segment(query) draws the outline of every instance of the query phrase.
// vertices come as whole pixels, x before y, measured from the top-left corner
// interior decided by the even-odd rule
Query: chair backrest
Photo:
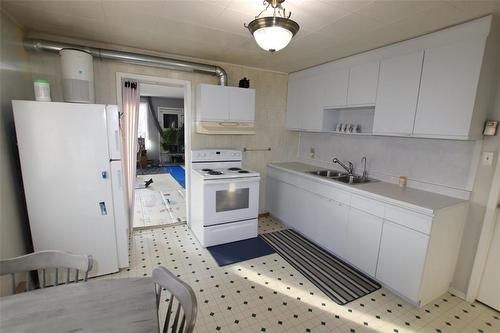
[[[73,254],[61,251],[41,251],[9,259],[0,260],[0,276],[10,274],[12,277],[12,291],[14,295],[16,291],[16,273],[26,273],[26,292],[34,288],[30,277],[31,271],[37,271],[39,276],[39,287],[42,288],[54,285],[67,284],[72,282],[87,281],[89,271],[92,269],[93,261],[91,255],[81,255]],[[47,273],[51,273],[49,277]],[[54,270],[50,272],[48,270]]]
[[[197,302],[195,294],[191,287],[173,274],[164,267],[159,266],[152,271],[152,278],[156,285],[156,297],[158,312],[160,315],[161,296],[162,290],[168,291],[171,295],[167,300],[167,308],[162,332],[187,333],[193,332],[197,313]],[[172,313],[174,316],[172,324],[170,324]],[[174,303],[178,303],[174,311]]]

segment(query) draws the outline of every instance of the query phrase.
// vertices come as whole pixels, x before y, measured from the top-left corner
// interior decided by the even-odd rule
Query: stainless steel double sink
[[[331,180],[341,182],[347,184],[362,184],[366,183],[375,182],[376,180],[352,174],[347,173],[345,172],[341,172],[333,170],[316,170],[312,171],[308,171],[308,173],[317,176]]]

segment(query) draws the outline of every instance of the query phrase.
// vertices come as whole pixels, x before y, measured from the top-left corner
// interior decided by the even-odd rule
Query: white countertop
[[[279,163],[272,163],[268,166],[275,168],[299,174],[305,177],[337,186],[353,193],[367,196],[397,204],[401,204],[405,206],[409,205],[413,206],[419,210],[426,210],[428,214],[433,214],[434,211],[466,202],[465,200],[460,199],[425,191],[409,188],[402,188],[398,185],[380,181],[362,184],[351,185],[327,179],[322,177],[309,174],[306,172],[317,170],[324,169],[320,167],[299,162],[281,162]]]

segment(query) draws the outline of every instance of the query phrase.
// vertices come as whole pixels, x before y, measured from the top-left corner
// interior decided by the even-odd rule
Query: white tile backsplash
[[[336,157],[343,161],[348,160],[354,163],[357,172],[361,174],[363,166],[361,160],[362,156],[367,156],[367,167],[369,175],[375,178],[394,183],[398,181],[399,176],[407,176],[409,180],[407,186],[467,199],[470,191],[471,178],[474,174],[475,163],[474,162],[475,150],[478,143],[474,141],[463,141],[371,136],[354,136],[326,133],[312,133],[302,132],[300,136],[298,159],[304,162],[320,165],[324,167],[339,168],[331,163],[332,158]],[[311,148],[315,148],[315,159],[311,161],[309,152]]]

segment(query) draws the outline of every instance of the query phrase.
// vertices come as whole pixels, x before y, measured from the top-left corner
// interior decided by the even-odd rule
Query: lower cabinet
[[[270,213],[288,226],[294,229],[299,230],[304,223],[299,215],[304,207],[299,203],[303,202],[300,196],[301,193],[298,188],[281,181],[276,180],[272,178],[268,178],[267,190],[268,208]]]
[[[268,208],[270,213],[288,226],[294,229],[327,250],[341,257],[345,257],[347,229],[349,208],[347,205],[299,188],[284,182],[278,181],[272,178],[268,178]]]
[[[307,215],[305,227],[298,230],[304,235],[325,249],[341,257],[345,258],[346,241],[349,207],[339,202],[310,192],[305,192],[307,205]]]
[[[376,274],[376,278],[380,281],[411,300],[418,301],[420,289],[427,251],[429,236],[402,226],[396,224],[386,220],[384,221],[377,268]]]
[[[306,178],[269,167],[268,172],[268,210],[272,215],[320,246],[376,279],[392,290],[417,305],[423,306],[447,291],[452,280],[458,255],[463,227],[467,213],[467,204],[459,204],[434,211],[432,216],[423,214],[354,193],[346,194],[345,190],[336,189],[332,186],[331,191]]]
[[[350,207],[347,233],[347,247],[346,256],[349,262],[371,276],[375,276],[380,240],[380,236],[382,231],[383,219],[360,210]]]
[[[318,221],[319,231],[316,240],[319,245],[331,252],[345,259],[346,257],[347,231],[349,207],[339,202],[331,201],[328,204],[325,210],[327,213],[327,217]]]

